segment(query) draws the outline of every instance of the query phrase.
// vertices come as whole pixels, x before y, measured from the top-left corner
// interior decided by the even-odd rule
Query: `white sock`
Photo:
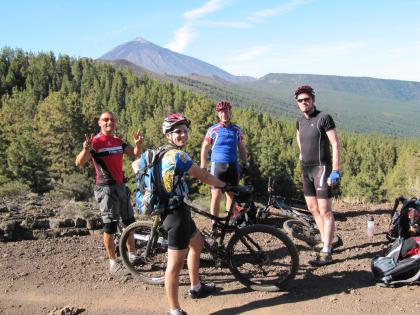
[[[170,314],[173,315],[182,315],[182,310],[180,309],[176,309],[174,310],[170,310]]]
[[[114,259],[109,259],[109,264],[110,268],[114,267],[117,263],[118,262]]]
[[[200,290],[201,286],[201,282],[200,282],[196,285],[192,285],[191,283],[191,290],[196,292]]]
[[[132,259],[136,258],[136,254],[133,252],[129,252],[128,255],[129,258]]]
[[[333,247],[329,247],[325,245],[325,242],[323,247],[322,252],[326,253],[331,254],[332,248]]]

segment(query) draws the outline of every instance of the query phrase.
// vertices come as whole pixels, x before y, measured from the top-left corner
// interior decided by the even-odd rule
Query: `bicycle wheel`
[[[292,219],[284,222],[283,227],[287,234],[292,237],[303,241],[310,246],[314,246],[320,242],[321,242],[321,238],[318,229],[314,225],[310,225],[307,223],[296,219]],[[341,239],[338,235],[334,235],[333,241],[332,243],[333,247],[334,247],[341,243]]]
[[[284,222],[283,227],[287,234],[292,237],[303,241],[310,246],[314,246],[321,241],[320,235],[318,229],[315,228],[299,220],[295,219],[291,219]]]
[[[120,255],[120,248],[119,250],[120,239],[121,235],[117,232],[114,236],[114,248],[115,254],[118,258]]]
[[[114,233],[114,251],[116,256],[119,257],[120,257],[120,248],[119,250],[121,236],[122,232],[122,228],[120,224],[118,224],[116,233]]]
[[[228,267],[237,280],[250,289],[258,291],[277,291],[290,280],[294,278],[299,267],[299,257],[297,249],[289,237],[276,228],[267,225],[257,224],[238,229],[234,234],[226,247]]]
[[[167,261],[167,248],[168,250],[167,240],[160,236],[156,231],[151,239],[150,237],[153,224],[149,222],[135,222],[128,226],[123,232],[121,236],[120,246],[120,254],[124,264],[128,269],[132,275],[138,278],[145,283],[158,285],[164,283],[164,277]],[[134,232],[135,253],[138,258],[133,261],[130,261],[127,248],[126,243],[131,232]],[[147,246],[150,241],[150,249],[148,255],[146,252]]]

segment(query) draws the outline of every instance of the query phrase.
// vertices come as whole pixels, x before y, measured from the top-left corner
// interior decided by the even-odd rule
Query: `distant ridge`
[[[167,76],[158,74],[152,71],[138,65],[134,64],[127,60],[123,59],[107,60],[102,59],[99,61],[113,65],[116,68],[122,68],[129,69],[138,77],[140,77],[145,74],[146,75],[154,79],[162,81],[163,80],[167,80]]]
[[[217,67],[195,58],[189,56],[174,52],[166,48],[161,47],[140,37],[138,37],[133,40],[118,46],[103,55],[98,59],[107,60],[127,60],[134,64],[159,74],[165,74],[179,76],[188,76],[194,73],[199,75],[211,77],[216,76],[224,80],[232,82],[248,81],[253,78],[245,77],[235,76]]]
[[[295,87],[301,84],[311,84],[319,90],[329,90],[339,92],[344,92],[357,95],[363,95],[371,97],[385,98],[393,100],[407,101],[420,100],[420,82],[373,78],[369,77],[338,76],[334,75],[297,74],[280,73],[270,73],[257,80],[257,82],[277,86]]]

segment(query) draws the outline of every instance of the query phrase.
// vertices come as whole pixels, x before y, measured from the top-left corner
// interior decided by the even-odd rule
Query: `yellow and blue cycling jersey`
[[[182,196],[188,192],[188,187],[186,183],[182,178],[185,172],[189,170],[193,164],[193,162],[189,155],[185,152],[178,149],[172,149],[165,153],[161,161],[161,168],[160,168],[163,186],[164,190],[169,196],[167,197]]]

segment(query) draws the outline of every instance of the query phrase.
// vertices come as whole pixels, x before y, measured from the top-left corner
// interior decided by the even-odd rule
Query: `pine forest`
[[[139,129],[145,140],[145,147],[156,147],[165,143],[161,130],[162,119],[169,113],[182,112],[192,120],[188,152],[198,164],[202,140],[207,128],[218,121],[213,108],[215,100],[179,87],[173,83],[158,81],[145,75],[138,77],[129,70],[86,58],[72,58],[65,55],[55,56],[51,53],[30,53],[17,49],[3,48],[0,52],[0,174],[0,185],[3,189],[18,185],[29,187],[33,192],[44,193],[56,190],[65,190],[76,198],[82,198],[91,192],[94,171],[91,165],[83,170],[75,167],[74,159],[82,147],[84,135],[98,133],[97,118],[104,109],[115,113],[118,118],[118,134],[128,143],[133,144],[133,133]],[[391,201],[401,194],[412,196],[420,193],[420,141],[415,139],[365,134],[349,133],[337,126],[341,145],[341,160],[342,182],[336,198],[357,202],[378,202]],[[263,199],[269,176],[275,180],[275,190],[279,195],[302,199],[299,158],[295,122],[287,119],[236,106],[233,117],[235,123],[243,129],[251,163],[250,176],[258,196]],[[130,161],[125,159],[124,169],[130,187],[134,189],[134,176],[130,168]],[[193,194],[208,193],[207,188],[192,180]]]

